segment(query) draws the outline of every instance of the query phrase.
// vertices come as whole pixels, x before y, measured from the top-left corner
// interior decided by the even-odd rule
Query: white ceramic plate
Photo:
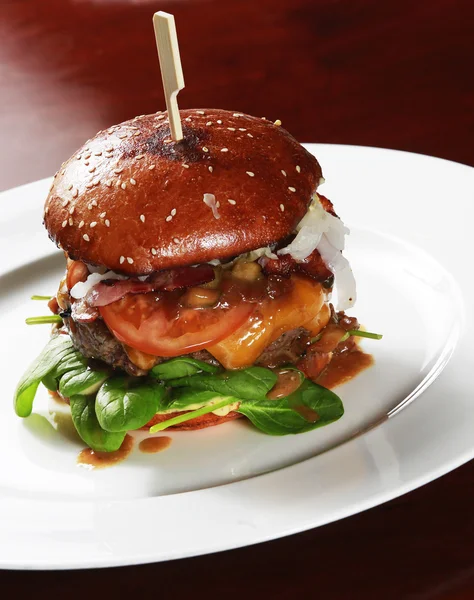
[[[11,400],[18,377],[47,341],[48,328],[24,326],[24,317],[44,312],[44,305],[29,301],[30,294],[54,294],[64,263],[41,226],[43,202],[50,183],[47,179],[0,194],[0,316],[2,385],[0,455],[0,568],[58,569],[136,564],[196,555],[252,544],[315,527],[372,507],[426,483],[474,457],[474,417],[471,376],[474,368],[471,341],[474,335],[470,303],[474,290],[471,259],[470,219],[474,214],[474,169],[439,159],[387,150],[344,146],[312,145],[308,147],[320,159],[327,182],[323,189],[352,231],[345,255],[351,260],[358,283],[358,303],[354,312],[368,329],[384,333],[383,342],[365,341],[364,348],[375,355],[376,365],[338,390],[347,411],[339,422],[307,434],[277,438],[262,435],[241,421],[202,431],[173,433],[172,447],[154,456],[133,452],[125,462],[109,469],[90,471],[75,464],[83,444],[56,431],[48,418],[47,393],[39,392],[32,417],[22,421],[14,415]]]

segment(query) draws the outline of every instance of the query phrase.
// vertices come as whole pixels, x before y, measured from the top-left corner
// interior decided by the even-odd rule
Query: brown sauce
[[[298,371],[287,369],[282,369],[275,372],[278,378],[274,386],[268,393],[266,397],[271,400],[275,400],[289,395],[298,389],[302,382],[302,379]]]
[[[374,361],[372,356],[356,349],[354,350],[334,355],[325,371],[316,379],[317,383],[327,388],[331,389],[348,381],[367,368],[373,365]]]
[[[314,423],[318,421],[320,417],[318,413],[314,410],[301,402],[290,402],[289,404],[292,410],[293,410],[299,414],[307,421],[311,423]]]
[[[158,437],[152,437],[146,438],[140,442],[139,446],[139,450],[144,453],[152,454],[153,453],[157,453],[164,450],[169,447],[172,441],[172,438],[165,436],[160,436]]]
[[[78,456],[77,461],[78,464],[86,466],[92,469],[99,469],[109,467],[123,461],[130,453],[133,447],[133,439],[130,435],[126,435],[121,447],[117,451],[111,452],[97,452],[89,448],[82,450]]]

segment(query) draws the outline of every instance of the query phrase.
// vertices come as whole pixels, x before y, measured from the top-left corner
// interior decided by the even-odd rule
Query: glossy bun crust
[[[233,420],[237,418],[243,417],[243,415],[237,412],[231,412],[225,416],[219,416],[212,413],[209,413],[174,426],[167,428],[170,430],[195,430],[202,429],[207,427],[221,424],[225,422]],[[175,412],[177,413],[161,414],[156,414],[143,429],[147,430],[151,427],[156,424],[175,417],[183,413]]]
[[[145,274],[158,270],[228,258],[279,241],[292,232],[305,213],[322,175],[318,161],[280,126],[266,120],[218,109],[181,110],[184,139],[177,143],[171,141],[167,112],[142,116],[100,132],[65,163],[55,177],[45,205],[44,223],[53,241],[73,258],[128,274]],[[210,206],[203,201],[205,193],[214,195],[216,207]]]

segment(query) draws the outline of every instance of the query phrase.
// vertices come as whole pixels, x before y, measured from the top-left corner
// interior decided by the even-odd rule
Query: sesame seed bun
[[[128,274],[146,274],[158,270],[228,258],[279,241],[292,232],[305,213],[322,175],[318,161],[283,128],[267,120],[217,109],[181,110],[184,139],[177,143],[171,141],[167,112],[138,117],[100,132],[66,162],[56,175],[45,205],[44,223],[53,241],[73,258]]]

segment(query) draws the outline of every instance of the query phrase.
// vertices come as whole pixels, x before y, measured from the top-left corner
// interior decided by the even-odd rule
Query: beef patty
[[[136,376],[143,376],[147,374],[146,370],[140,368],[131,361],[122,343],[113,336],[101,318],[89,323],[82,323],[74,321],[69,317],[65,317],[64,322],[75,348],[86,357],[100,360],[115,368],[121,369],[131,375]],[[310,338],[309,332],[303,328],[296,328],[283,334],[266,348],[255,363],[258,365],[273,368],[288,364],[295,364],[300,357],[304,354]],[[191,357],[216,366],[220,364],[207,350],[201,350],[187,355]],[[156,365],[168,358],[156,357]]]

